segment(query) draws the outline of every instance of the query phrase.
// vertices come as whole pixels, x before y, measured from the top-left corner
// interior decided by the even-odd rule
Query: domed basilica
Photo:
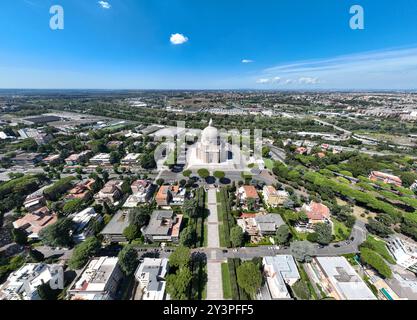
[[[209,170],[241,170],[246,164],[245,158],[241,156],[240,147],[229,144],[226,137],[222,139],[218,130],[218,129],[213,126],[213,121],[210,119],[209,126],[204,129],[198,142],[189,148],[187,155],[187,169],[196,169],[205,168]]]

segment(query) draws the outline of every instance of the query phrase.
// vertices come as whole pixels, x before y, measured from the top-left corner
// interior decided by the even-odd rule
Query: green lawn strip
[[[219,235],[220,247],[224,247],[223,248],[228,246],[225,239],[224,227],[223,224],[219,224]]]
[[[222,263],[221,266],[222,274],[223,294],[223,298],[226,299],[231,299],[232,297],[231,282],[230,277],[228,264],[226,263]]]

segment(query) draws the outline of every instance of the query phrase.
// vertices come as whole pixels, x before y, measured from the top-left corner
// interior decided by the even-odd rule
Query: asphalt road
[[[281,161],[281,162],[285,163],[286,155],[285,150],[279,148],[270,144],[265,145],[270,148],[271,156],[273,160],[277,161]]]

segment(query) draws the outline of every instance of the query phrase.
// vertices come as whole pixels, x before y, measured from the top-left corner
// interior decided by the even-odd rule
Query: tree
[[[179,268],[186,267],[190,264],[191,258],[191,253],[190,249],[184,246],[180,246],[176,248],[176,249],[171,255],[169,258],[169,266]]]
[[[230,240],[232,244],[233,247],[239,247],[243,244],[244,238],[244,234],[239,226],[235,226],[231,229],[230,234]]]
[[[58,299],[58,295],[62,292],[59,289],[53,290],[49,282],[45,282],[47,283],[43,283],[36,288],[38,294],[41,300],[48,301],[54,301]]]
[[[171,274],[167,276],[166,281],[166,290],[170,295],[172,299],[177,300],[188,300],[188,293],[190,286],[192,278],[192,274],[188,267],[184,267],[179,269],[175,274]]]
[[[109,174],[108,171],[104,170],[102,172],[102,177],[104,182],[107,182],[109,178]]]
[[[215,171],[214,173],[214,177],[220,180],[224,178],[225,178],[225,172],[221,171]]]
[[[290,231],[289,227],[285,224],[283,225],[281,225],[277,230],[275,240],[278,244],[284,244],[288,243],[290,235],[291,234]]]
[[[187,178],[191,176],[192,172],[191,170],[186,170],[185,171],[184,170],[182,174],[184,177],[188,177]]]
[[[129,242],[130,242],[140,237],[141,234],[138,226],[134,224],[130,224],[129,226],[124,229],[123,234]]]
[[[126,245],[120,252],[118,256],[120,266],[125,275],[129,275],[133,273],[135,270],[137,266],[138,262],[138,255],[137,251],[133,246],[129,245]]]
[[[180,244],[187,247],[191,247],[194,246],[197,240],[197,235],[195,230],[194,229],[193,225],[190,225],[183,229],[182,233],[181,231]]]
[[[34,249],[30,249],[29,254],[29,256],[34,263],[38,263],[44,261],[45,258],[43,254],[39,251]]]
[[[72,214],[80,211],[83,209],[84,203],[82,199],[74,199],[65,203],[65,204],[62,209],[64,214]]]
[[[254,199],[250,198],[248,198],[246,202],[248,210],[250,211],[254,211],[256,207],[256,201]]]
[[[156,168],[156,163],[154,159],[154,154],[152,153],[147,153],[143,155],[140,162],[142,167],[142,168],[147,169],[152,169]]]
[[[260,288],[262,284],[262,275],[260,269],[252,262],[243,262],[237,269],[237,281],[239,286],[249,295],[254,298],[257,292]]]
[[[76,270],[81,268],[87,263],[90,258],[94,256],[101,247],[101,244],[96,237],[90,237],[80,244],[76,246],[71,257],[68,264],[71,269]]]
[[[114,151],[113,150],[110,154],[110,158],[109,160],[111,164],[116,164],[120,162],[121,157],[119,153],[120,152]]]
[[[402,172],[400,175],[400,177],[403,183],[404,187],[408,188],[409,187],[416,181],[417,181],[417,174],[413,172]]]
[[[41,230],[39,235],[42,240],[43,244],[53,247],[70,247],[72,244],[72,238],[70,234],[72,230],[73,226],[73,221],[67,218],[59,220],[55,223]]]
[[[368,221],[367,228],[370,232],[384,238],[393,233],[393,231],[388,227],[382,223],[374,219],[369,219]]]
[[[19,245],[23,246],[27,244],[27,235],[25,231],[20,229],[13,229],[12,231],[12,235],[14,242],[15,242]]]
[[[305,241],[297,241],[291,243],[290,248],[291,253],[297,261],[302,262],[307,262],[311,261],[311,259],[315,254],[316,251],[314,246],[311,242]]]
[[[188,217],[193,218],[197,218],[198,216],[197,204],[195,199],[186,199],[184,202],[182,209],[183,211]]]
[[[332,233],[332,229],[331,225],[323,223],[319,223],[314,226],[314,230],[317,235],[317,242],[320,244],[324,245],[328,245],[333,239]]]
[[[199,176],[203,179],[207,179],[210,175],[209,171],[206,169],[199,169],[197,173],[198,173]]]
[[[136,226],[140,228],[148,224],[149,218],[150,220],[151,210],[148,206],[143,206],[145,207],[140,207],[130,210],[129,215],[129,220],[131,224],[135,224]]]

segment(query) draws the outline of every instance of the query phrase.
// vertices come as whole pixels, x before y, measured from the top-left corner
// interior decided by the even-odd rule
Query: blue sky
[[[243,88],[288,90],[298,89],[417,89],[417,0],[256,0],[110,0],[101,2],[94,0],[9,0],[0,2],[0,88],[59,88],[140,89],[236,89]],[[56,3],[65,9],[65,30],[53,31],[49,28],[49,8]],[[353,30],[349,28],[350,6],[358,3],[365,9],[365,30]]]

